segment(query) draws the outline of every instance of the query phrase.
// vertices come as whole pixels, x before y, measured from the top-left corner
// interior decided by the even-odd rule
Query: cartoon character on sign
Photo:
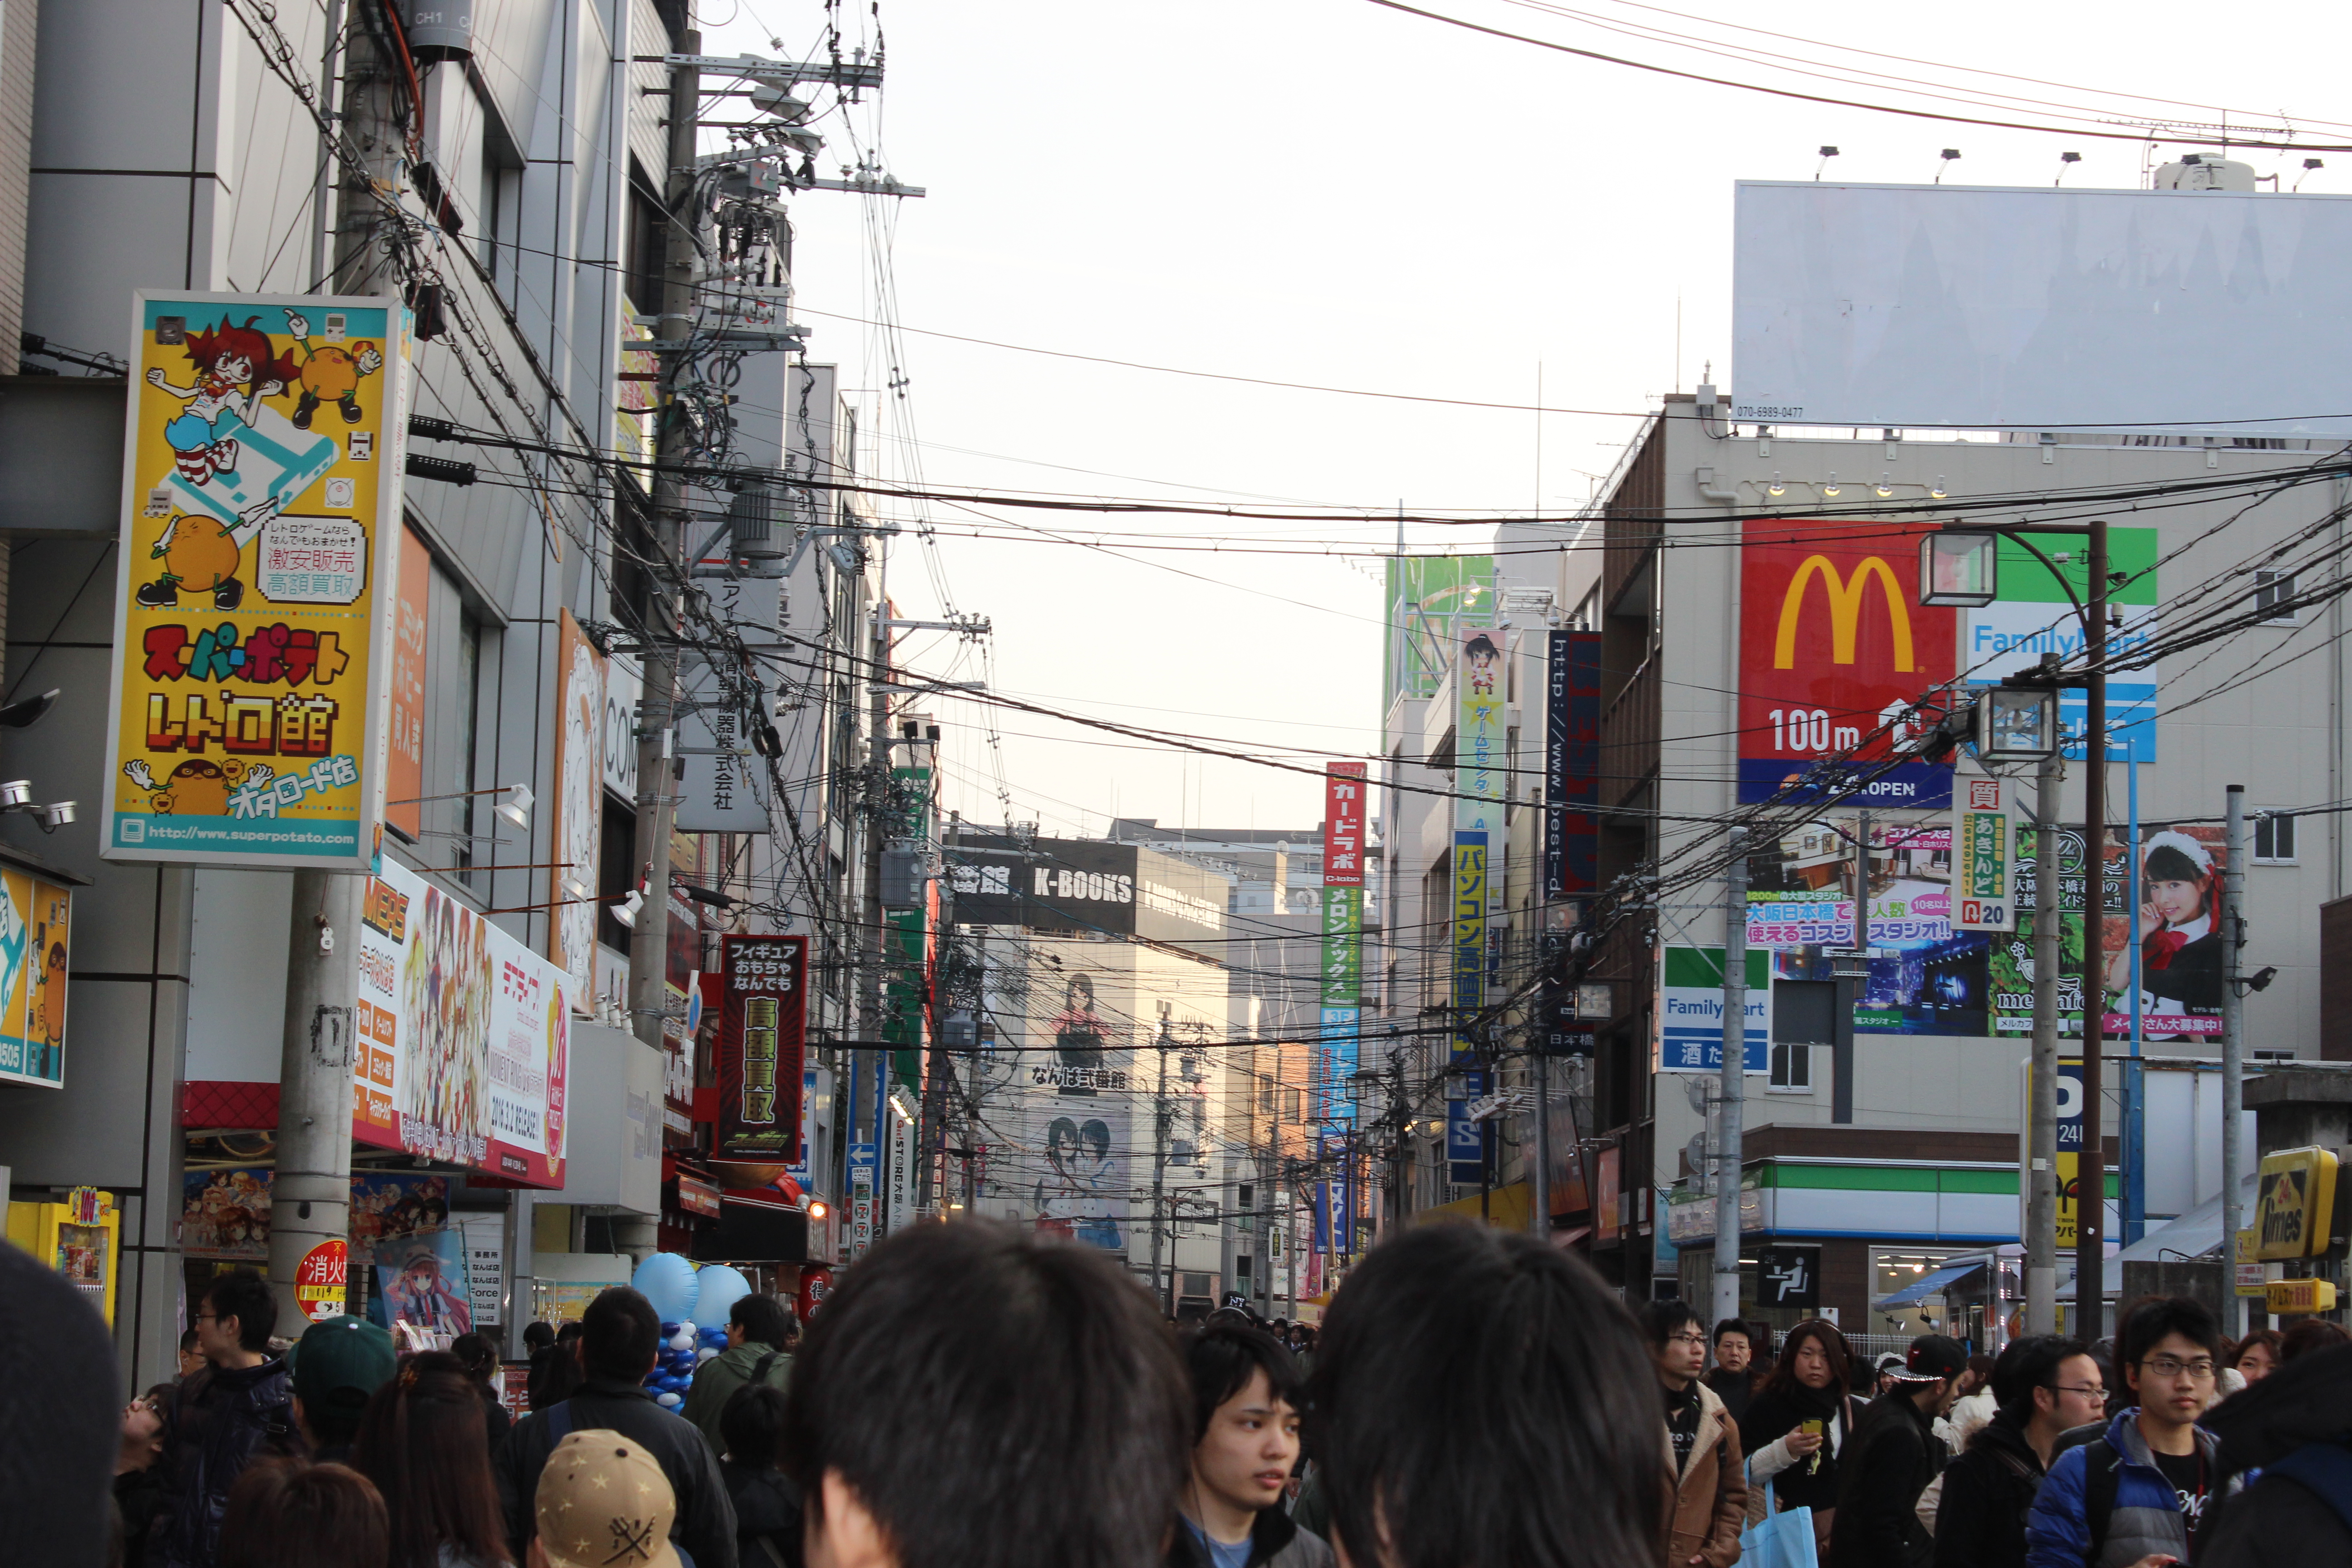
[[[1037,1184],[1035,1199],[1039,1212],[1035,1228],[1055,1231],[1080,1243],[1115,1251],[1125,1245],[1110,1211],[1110,1186],[1115,1169],[1107,1121],[1089,1117],[1082,1127],[1070,1117],[1056,1117],[1047,1131],[1045,1159],[1052,1175]]]
[[[239,326],[225,317],[218,331],[201,330],[188,335],[187,354],[197,373],[188,387],[174,386],[161,367],[147,371],[148,384],[183,401],[183,410],[165,424],[163,435],[174,452],[177,472],[191,485],[203,486],[217,476],[234,476],[240,458],[236,431],[251,427],[261,400],[279,394],[297,376],[297,367],[274,349],[267,334],[257,329],[257,315]]]
[[[310,325],[307,318],[289,310],[286,317],[289,332],[296,338],[303,357],[293,381],[299,389],[297,409],[291,420],[298,429],[310,430],[315,412],[322,403],[336,403],[346,424],[356,424],[364,416],[356,398],[360,380],[381,368],[383,357],[373,342],[362,341],[349,349],[332,342],[321,347],[310,342]]]
[[[122,773],[142,789],[151,792],[150,805],[156,815],[226,816],[230,791],[247,780],[260,784],[276,775],[270,764],[232,759],[220,764],[198,757],[183,761],[165,781],[157,781],[145,759],[135,759],[123,764]]]
[[[176,607],[179,589],[212,594],[215,609],[236,609],[241,602],[244,585],[238,575],[243,546],[264,519],[232,525],[207,515],[174,514],[150,549],[150,558],[164,563],[157,580],[140,585],[134,592],[135,602],[149,608]]]
[[[1492,696],[1496,693],[1496,672],[1500,653],[1495,643],[1483,633],[1472,638],[1465,647],[1465,655],[1470,672],[1469,679],[1470,690],[1475,694]]]
[[[1084,974],[1070,976],[1066,990],[1066,1007],[1053,1021],[1056,1052],[1065,1071],[1059,1092],[1065,1095],[1092,1096],[1097,1093],[1096,1082],[1104,1059],[1105,1025],[1096,1012],[1096,1000],[1091,980]]]
[[[398,1273],[391,1278],[384,1289],[385,1311],[394,1320],[454,1334],[470,1331],[470,1310],[462,1282],[450,1278],[436,1246],[421,1243],[409,1247]]]

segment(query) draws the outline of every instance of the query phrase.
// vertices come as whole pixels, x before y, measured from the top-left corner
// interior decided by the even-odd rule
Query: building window
[[[1283,1121],[1295,1124],[1304,1122],[1302,1091],[1299,1088],[1286,1088],[1283,1092],[1285,1098]]]
[[[2265,815],[2255,818],[2252,858],[2256,864],[2290,865],[2296,862],[2295,832],[2296,820],[2293,816]]]
[[[1769,1089],[1780,1091],[1811,1091],[1811,1055],[1812,1047],[1809,1045],[1775,1042],[1771,1047]]]
[[[2291,573],[2258,569],[2255,574],[2255,607],[2265,624],[2294,625],[2299,622],[2299,612],[2291,603],[2296,592],[2296,577]]]
[[[1259,1108],[1263,1113],[1271,1115],[1275,1112],[1276,1088],[1275,1079],[1271,1075],[1259,1074]]]
[[[2254,1048],[2251,1054],[2252,1059],[2260,1061],[2291,1061],[2296,1059],[2294,1051],[2291,1049],[2278,1048]]]

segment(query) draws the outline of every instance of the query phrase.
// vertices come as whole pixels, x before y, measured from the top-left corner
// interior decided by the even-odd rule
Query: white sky
[[[901,354],[845,317],[879,318],[877,278],[887,270],[902,326],[1073,353],[1286,381],[1517,404],[1568,408],[1642,411],[1711,361],[1727,387],[1732,181],[1811,177],[1821,143],[1839,145],[1833,178],[1925,184],[1957,146],[1948,183],[2027,185],[2054,179],[2062,148],[2082,153],[2068,185],[2139,185],[2144,145],[1909,119],[1685,82],[1477,36],[1356,0],[887,1],[887,87],[852,123],[894,176],[931,195],[895,205],[815,192],[794,202],[796,284],[814,359],[840,362],[847,386],[885,389],[894,363],[910,384],[865,398],[885,479],[1083,495],[1508,512],[1581,504],[1635,422],[1554,413],[1536,416],[1236,385],[906,335]],[[989,510],[985,540],[942,536],[931,559],[909,531],[894,547],[889,589],[908,616],[953,608],[993,619],[993,689],[1048,707],[1265,748],[1378,752],[1381,597],[1375,562],[1097,548],[1001,536],[1025,532],[1388,547],[1394,528]],[[2122,89],[2251,112],[2352,116],[2340,83],[2347,23],[2336,6],[2264,8],[2240,24],[2212,8],[1982,4],[1957,10],[1801,0],[1717,22],[1594,0],[1573,16],[1517,0],[1419,0],[1422,8],[1629,58],[1839,97],[1927,105],[1600,26],[1633,23],[1781,52],[1801,71],[1830,58],[1817,44],[1736,33],[1728,20],[1948,66],[1842,58],[1933,91],[2007,92],[2108,111],[2214,121],[2220,110],[2121,102]],[[1311,826],[1321,815],[1317,781],[1238,762],[1192,759],[1029,714],[997,717],[1015,818],[1098,833],[1113,812],[1193,826]],[[707,53],[805,54],[822,22],[813,0],[709,0],[702,16]],[[981,706],[944,703],[946,803],[982,824],[1003,820]],[[900,646],[914,668],[956,679],[984,673],[951,639],[917,635]],[[2352,153],[2326,153],[2305,190],[2352,191]],[[842,114],[826,115],[822,173],[855,159]],[[1476,548],[1480,530],[1417,528],[1412,545]],[[932,502],[927,513],[947,535],[980,521],[972,510]],[[2292,185],[2303,154],[2240,154]],[[2038,77],[2066,89],[1956,75],[1957,66]],[[870,38],[872,16],[849,0],[844,32]],[[1953,103],[1953,113],[2016,119],[2018,112]],[[2352,128],[2318,129],[2311,140],[2352,142]]]

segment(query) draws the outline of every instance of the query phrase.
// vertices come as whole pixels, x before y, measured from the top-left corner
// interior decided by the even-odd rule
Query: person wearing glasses
[[[1746,1519],[1747,1495],[1738,1431],[1718,1395],[1703,1382],[1709,1340],[1700,1318],[1682,1300],[1652,1301],[1641,1309],[1641,1321],[1664,1390],[1665,1428],[1673,1458],[1674,1493],[1666,1563],[1669,1568],[1727,1568],[1740,1556],[1739,1537]]]
[[[1937,1568],[2021,1568],[2026,1561],[2026,1521],[2062,1434],[2073,1427],[2102,1419],[2105,1389],[2096,1363],[2082,1342],[2053,1334],[2014,1340],[1993,1363],[1988,1385],[1997,1407],[1991,1418],[1972,1434],[1966,1447],[1943,1470],[1935,1531]]]
[[[2116,1415],[2101,1436],[2058,1455],[2035,1500],[2027,1526],[2027,1562],[2031,1568],[2151,1568],[2190,1561],[2190,1539],[2210,1499],[2224,1487],[2217,1462],[2218,1440],[2197,1426],[2212,1391],[2222,1341],[2214,1316],[2206,1306],[2189,1298],[2148,1298],[2128,1310],[2116,1341],[2116,1362],[2134,1405]]]

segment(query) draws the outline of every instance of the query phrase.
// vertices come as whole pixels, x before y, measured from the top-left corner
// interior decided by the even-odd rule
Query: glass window
[[[2296,860],[2295,834],[2295,817],[2289,816],[2263,815],[2257,817],[2253,825],[2253,860],[2259,864],[2294,864]]]
[[[2255,574],[2255,606],[2264,623],[2291,625],[2299,622],[2299,612],[2292,603],[2296,592],[2296,579],[2294,574],[2258,569]]]
[[[1776,1042],[1772,1047],[1769,1086],[1773,1091],[1809,1091],[1811,1086],[1810,1071],[1812,1046]]]

